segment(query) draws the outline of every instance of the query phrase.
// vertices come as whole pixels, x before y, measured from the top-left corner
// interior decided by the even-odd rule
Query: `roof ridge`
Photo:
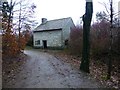
[[[42,29],[54,29],[54,28],[57,29],[57,28],[62,28],[69,23],[68,22],[72,21],[73,22],[71,17],[67,17],[67,18],[53,19],[53,20],[50,20],[45,23],[45,24],[40,24],[36,29],[36,31],[37,29],[42,30]],[[74,23],[73,23],[74,24]]]
[[[71,17],[67,17],[65,18],[61,18],[57,19],[49,20],[47,22],[51,21],[55,21],[67,19],[73,19]]]

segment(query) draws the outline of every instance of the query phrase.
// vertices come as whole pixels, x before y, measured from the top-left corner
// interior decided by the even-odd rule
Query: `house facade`
[[[75,26],[72,20],[73,19],[69,17],[69,18],[58,19],[54,20],[47,21],[47,19],[43,18],[42,17],[42,22],[33,32],[33,39],[34,47],[39,48],[64,48],[66,47],[70,36],[70,32],[71,28]]]

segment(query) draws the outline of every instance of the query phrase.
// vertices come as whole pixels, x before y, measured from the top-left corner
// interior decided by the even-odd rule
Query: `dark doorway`
[[[44,49],[47,48],[47,40],[43,40],[43,47]]]

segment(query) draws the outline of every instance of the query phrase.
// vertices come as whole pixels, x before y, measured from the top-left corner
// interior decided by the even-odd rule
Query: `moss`
[[[61,47],[49,47],[45,48],[46,49],[57,50],[63,50],[65,48]],[[44,49],[43,47],[33,47],[36,49]]]
[[[101,79],[104,80],[109,80],[107,78],[107,74],[105,74],[101,76]]]
[[[25,48],[26,50],[33,49],[33,47],[31,46],[26,46]]]

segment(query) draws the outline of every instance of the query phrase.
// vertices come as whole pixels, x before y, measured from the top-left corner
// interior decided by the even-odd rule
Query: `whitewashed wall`
[[[70,36],[71,28],[75,27],[75,25],[74,25],[72,20],[69,20],[66,24],[65,26],[64,24],[63,31],[63,44],[65,40],[69,40]]]
[[[43,47],[43,40],[47,40],[47,47],[61,47],[62,45],[62,30],[55,30],[57,31],[52,31],[38,32],[34,33],[34,38],[33,36],[34,40],[34,46],[37,47]],[[39,40],[40,40],[40,45],[36,45],[35,42],[35,41]]]

